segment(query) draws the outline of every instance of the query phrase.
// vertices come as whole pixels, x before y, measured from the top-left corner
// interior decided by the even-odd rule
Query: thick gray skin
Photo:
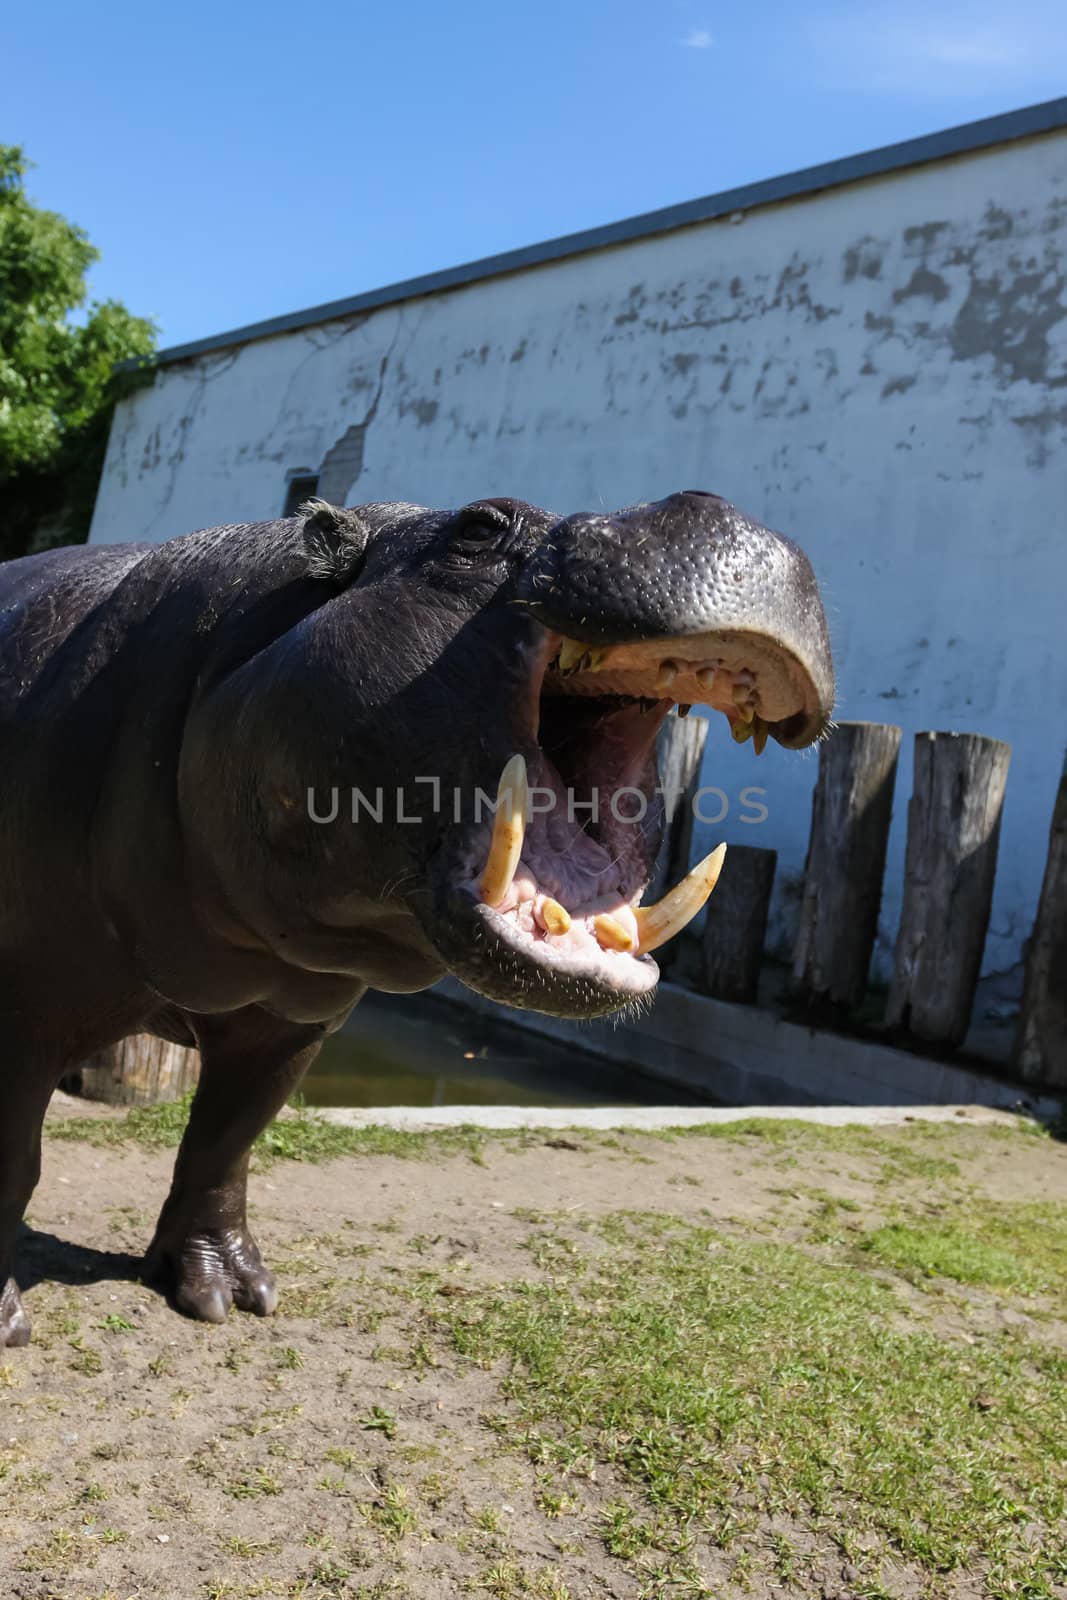
[[[615,642],[752,626],[772,635],[806,682],[805,705],[772,732],[791,747],[819,737],[832,710],[833,678],[819,593],[803,553],[714,497],[689,492],[624,514],[562,519],[512,500],[485,501],[454,514],[398,504],[198,532],[162,545],[57,550],[0,567],[0,1082],[0,1347],[25,1343],[30,1327],[12,1272],[15,1233],[39,1174],[41,1121],[58,1077],[92,1052],[140,1030],[201,1048],[203,1075],[147,1262],[188,1313],[220,1321],[232,1305],[269,1314],[277,1292],[246,1225],[245,1185],[249,1146],[292,1093],[328,1031],[339,1026],[368,987],[403,993],[428,987],[448,970],[495,998],[570,1015],[599,1015],[626,1002],[597,975],[542,970],[496,939],[464,877],[485,836],[467,818],[474,789],[492,792],[512,751],[537,744],[537,689],[550,631]],[[405,789],[405,808],[421,825],[373,824],[318,826],[307,816],[307,789],[325,798],[332,788]],[[460,824],[413,780],[432,775],[464,795]],[[631,876],[655,853],[656,827],[640,830]],[[642,785],[655,785],[648,735],[639,751]]]

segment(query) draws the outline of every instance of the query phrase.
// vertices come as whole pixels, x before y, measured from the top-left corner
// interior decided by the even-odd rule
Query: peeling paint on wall
[[[380,364],[377,386],[364,417],[359,423],[351,424],[327,452],[320,467],[318,493],[320,497],[335,504],[344,504],[362,473],[368,431],[378,411],[389,363],[389,355],[385,354]]]

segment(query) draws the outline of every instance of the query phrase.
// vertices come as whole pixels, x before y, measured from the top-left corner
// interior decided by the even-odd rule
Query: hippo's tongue
[[[526,761],[517,753],[505,764],[498,786],[495,820],[486,864],[478,882],[482,901],[494,910],[514,914],[517,922],[547,938],[576,946],[593,940],[600,949],[635,955],[645,955],[681,931],[702,908],[718,881],[727,847],[721,843],[655,905],[633,909],[629,903],[569,908],[542,891],[531,871],[521,869],[529,795]]]

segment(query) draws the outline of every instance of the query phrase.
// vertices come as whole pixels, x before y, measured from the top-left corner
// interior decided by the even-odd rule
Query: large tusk
[[[526,764],[522,754],[515,754],[507,762],[502,772],[497,791],[497,806],[489,855],[479,884],[482,900],[491,907],[500,906],[511,886],[521,855],[524,839],[528,801],[528,785]]]
[[[727,846],[722,843],[689,872],[687,876],[657,903],[649,907],[636,909],[640,954],[644,954],[660,946],[686,926],[701,909],[714,889],[720,875]]]

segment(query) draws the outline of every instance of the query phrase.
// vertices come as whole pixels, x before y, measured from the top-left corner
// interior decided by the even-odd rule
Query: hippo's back
[[[111,596],[122,579],[154,547],[138,543],[109,546],[70,546],[0,564],[0,717],[26,695],[42,668],[78,626]]]

